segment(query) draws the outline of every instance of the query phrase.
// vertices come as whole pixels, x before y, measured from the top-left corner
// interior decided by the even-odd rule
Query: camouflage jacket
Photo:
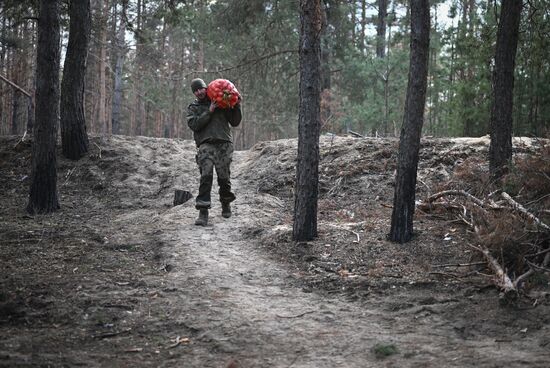
[[[194,138],[198,148],[202,143],[232,142],[232,137],[230,125],[234,127],[238,126],[242,119],[241,109],[239,104],[230,109],[226,109],[216,108],[213,113],[209,111],[210,101],[207,97],[203,101],[196,100],[188,106],[187,113],[187,124],[193,132]]]

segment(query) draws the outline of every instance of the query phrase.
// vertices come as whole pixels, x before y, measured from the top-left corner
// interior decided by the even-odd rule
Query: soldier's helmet
[[[193,93],[199,89],[202,88],[207,88],[207,86],[205,82],[201,79],[200,78],[196,78],[191,81],[191,89]]]

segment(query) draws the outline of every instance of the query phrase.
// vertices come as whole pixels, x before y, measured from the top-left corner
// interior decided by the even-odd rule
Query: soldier
[[[202,79],[192,79],[191,89],[197,100],[189,105],[187,111],[187,124],[193,132],[194,139],[198,148],[196,158],[200,173],[200,181],[199,192],[196,198],[196,207],[199,211],[199,215],[194,225],[206,226],[208,222],[208,210],[211,206],[211,192],[213,180],[213,170],[215,166],[219,188],[219,196],[222,207],[222,216],[228,219],[231,215],[230,203],[235,200],[235,195],[231,192],[230,172],[233,150],[232,136],[230,126],[236,127],[240,124],[242,117],[240,101],[232,108],[224,109],[217,107],[216,103],[208,98],[206,91],[207,86]]]

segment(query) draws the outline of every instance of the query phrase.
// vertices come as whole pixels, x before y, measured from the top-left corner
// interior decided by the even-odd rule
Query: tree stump
[[[174,195],[173,206],[181,205],[182,204],[186,202],[190,199],[192,198],[192,194],[188,191],[183,190],[179,189],[176,189]]]

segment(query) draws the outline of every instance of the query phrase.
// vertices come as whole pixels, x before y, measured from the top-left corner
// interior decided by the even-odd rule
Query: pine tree
[[[89,143],[84,112],[84,83],[91,25],[90,6],[90,0],[71,0],[69,5],[70,23],[69,39],[63,72],[63,78],[61,86],[61,128],[62,150],[64,156],[70,159],[77,160],[84,156],[88,151]]]
[[[40,0],[38,31],[37,68],[36,113],[32,157],[31,187],[27,209],[28,213],[49,213],[59,209],[57,189],[56,149],[57,124],[59,109],[59,102],[60,92],[59,85],[60,57],[60,25],[59,0]]]
[[[300,17],[301,21],[300,36],[300,100],[299,131],[297,161],[293,235],[293,239],[297,241],[310,240],[317,236],[318,167],[319,157],[320,107],[320,86],[321,64],[320,47],[322,28],[322,9],[320,0],[300,0]]]
[[[512,158],[512,121],[514,78],[515,58],[516,54],[522,5],[522,0],[503,0],[497,36],[497,42],[495,56],[495,64],[493,86],[493,103],[491,113],[490,133],[491,141],[489,152],[489,166],[492,177],[498,179],[505,173],[507,166]]]
[[[403,126],[401,132],[398,159],[398,165],[395,184],[394,200],[389,238],[395,242],[404,243],[410,240],[413,234],[413,218],[415,210],[415,192],[419,155],[420,139],[423,122],[426,95],[429,52],[430,19],[429,0],[411,0],[411,47],[409,77]]]

